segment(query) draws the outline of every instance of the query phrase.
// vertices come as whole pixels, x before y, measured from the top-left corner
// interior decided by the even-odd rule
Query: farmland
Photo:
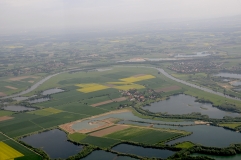
[[[28,149],[17,142],[9,138],[1,133],[0,134],[0,151],[1,159],[5,160],[9,159],[13,159],[30,160],[28,159],[35,160],[40,160],[43,158],[34,152]]]
[[[190,142],[182,142],[184,143],[177,144],[175,147],[179,148],[186,149],[190,148],[194,146],[194,144]]]
[[[135,142],[141,143],[152,144],[159,143],[167,140],[181,135],[180,133],[165,132],[153,129],[141,128],[136,127],[132,127],[124,130],[109,134],[104,137],[115,139],[130,141]]]
[[[120,141],[118,140],[106,138],[96,137],[91,136],[87,136],[87,137],[80,141],[80,142],[84,144],[88,144],[96,146],[103,148],[109,148],[113,146],[118,143],[120,143]]]

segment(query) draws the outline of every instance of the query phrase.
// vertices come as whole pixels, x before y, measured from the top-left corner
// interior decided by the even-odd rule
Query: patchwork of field
[[[0,159],[3,160],[19,159],[24,160],[42,160],[42,157],[37,154],[34,152],[28,149],[17,142],[4,135],[1,132],[0,135]]]
[[[152,79],[157,77],[150,75],[140,74],[138,75],[132,76],[127,78],[119,79],[119,80],[123,82],[105,82],[105,85],[103,85],[95,83],[78,84],[75,86],[82,87],[81,89],[77,89],[77,91],[85,93],[95,92],[96,91],[103,90],[109,88],[113,88],[121,90],[137,89],[141,89],[146,88],[142,85],[133,83],[135,82]]]

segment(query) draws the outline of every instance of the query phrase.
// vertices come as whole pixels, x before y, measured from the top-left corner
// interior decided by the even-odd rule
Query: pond
[[[54,89],[49,89],[42,92],[42,95],[48,95],[57,93],[65,91],[61,89],[56,88]]]
[[[216,76],[228,78],[232,78],[241,79],[241,74],[227,73],[221,73],[213,75]]]
[[[12,105],[14,106],[7,106],[3,107],[4,110],[13,111],[19,112],[22,111],[32,111],[37,109],[23,106],[18,106]]]
[[[64,158],[64,159],[68,158],[68,157],[76,154],[82,150],[83,146],[79,145],[79,146],[67,141],[67,137],[66,133],[62,131],[57,129],[53,129],[53,130],[48,131],[22,138],[20,140],[36,148],[40,148],[46,152],[50,157],[51,159],[58,158]]]
[[[203,114],[203,115],[207,115],[211,118],[213,118],[222,119],[224,116],[237,117],[241,115],[237,113],[235,113],[223,111],[219,109],[212,106],[212,104],[208,103],[203,103],[195,102],[196,98],[188,95],[180,94],[179,95],[171,96],[170,95],[170,99],[153,103],[152,102],[151,106],[146,106],[142,108],[151,112],[158,113],[158,112],[172,114],[180,114],[178,115],[185,114],[189,114],[193,112],[197,112]]]
[[[221,127],[212,126],[204,125],[198,125],[194,126],[187,126],[179,128],[176,129],[192,132],[194,133],[190,135],[185,137],[184,137],[168,142],[168,144],[174,144],[178,142],[190,141],[194,143],[200,144],[205,146],[218,147],[227,147],[231,144],[236,143],[241,143],[241,133],[240,133],[225,129]],[[233,137],[231,138],[226,138],[228,137]]]
[[[192,156],[206,156],[210,158],[212,158],[216,160],[240,160],[241,158],[241,154],[239,154],[232,156],[221,156],[209,155],[196,153],[191,155]]]
[[[94,151],[86,157],[85,157],[80,160],[96,160],[94,159],[103,160],[135,160],[137,159],[125,156],[119,156],[116,154],[109,152],[108,152],[101,150],[97,150],[95,151]]]
[[[235,86],[240,86],[241,85],[241,81],[235,81],[230,83],[232,84],[230,85]]]
[[[38,98],[40,99],[35,99],[28,102],[32,104],[37,103],[44,102],[50,100],[50,98]]]
[[[160,149],[150,148],[146,148],[139,146],[132,145],[126,144],[120,144],[112,148],[112,150],[119,152],[131,154],[140,156],[145,157],[149,157],[166,158],[171,156],[176,153],[173,151]]]

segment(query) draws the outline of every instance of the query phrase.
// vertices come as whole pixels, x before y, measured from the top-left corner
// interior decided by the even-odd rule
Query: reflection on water
[[[79,145],[79,146],[67,141],[67,137],[66,133],[57,129],[53,129],[53,130],[48,131],[22,138],[20,140],[36,148],[40,148],[44,150],[52,159],[55,158],[68,158],[68,157],[76,154],[82,150],[83,146]]]
[[[189,114],[193,112],[197,112],[203,114],[203,115],[207,115],[211,118],[217,118],[222,119],[224,116],[237,117],[241,115],[237,113],[235,113],[223,111],[217,108],[211,106],[213,105],[209,103],[203,103],[195,102],[196,98],[194,97],[182,94],[179,95],[174,96],[170,96],[170,99],[158,102],[152,103],[151,106],[147,106],[143,107],[143,109],[148,110],[155,113],[161,112],[163,113],[167,112],[169,114],[180,114],[178,115],[185,114]]]

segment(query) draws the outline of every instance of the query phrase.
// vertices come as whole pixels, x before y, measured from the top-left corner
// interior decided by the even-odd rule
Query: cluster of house
[[[174,71],[175,71],[179,73],[195,73],[204,72],[208,72],[212,70],[222,69],[222,67],[223,63],[218,63],[205,60],[201,60],[197,61],[187,61],[175,62],[167,68]]]
[[[146,92],[149,94],[142,95],[144,94],[140,92],[135,89],[129,89],[131,90],[123,91],[119,91],[122,92],[122,95],[128,97],[130,101],[136,101],[143,102],[147,99],[149,98],[150,99],[155,99],[156,97],[156,95],[151,93],[154,93],[154,91],[150,89],[149,88]]]

